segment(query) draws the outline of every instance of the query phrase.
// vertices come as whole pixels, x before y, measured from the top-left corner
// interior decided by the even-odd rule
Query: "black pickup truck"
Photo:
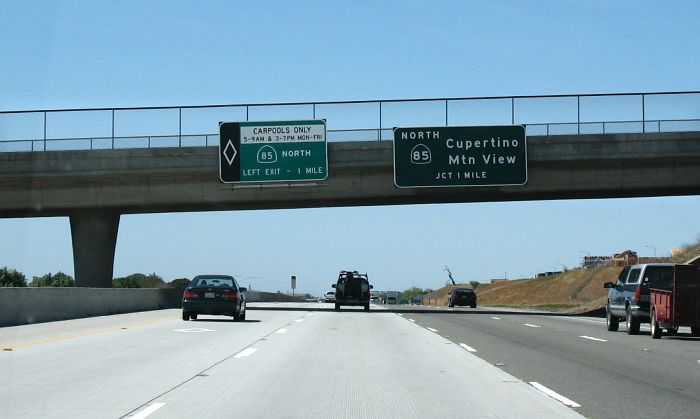
[[[367,274],[361,274],[356,271],[341,271],[336,283],[331,286],[336,289],[335,302],[335,310],[339,310],[341,306],[363,306],[365,311],[369,311],[370,307],[370,291],[373,287],[369,283]]]
[[[617,331],[621,320],[625,320],[628,334],[639,334],[640,323],[650,323],[650,288],[659,283],[665,283],[672,280],[674,273],[674,264],[668,263],[655,263],[651,264],[641,264],[625,267],[618,277],[616,283],[608,282],[603,285],[609,290],[606,308],[607,331]]]

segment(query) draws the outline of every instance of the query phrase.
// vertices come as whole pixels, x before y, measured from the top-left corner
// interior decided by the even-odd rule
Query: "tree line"
[[[400,293],[400,299],[403,300],[413,301],[414,298],[418,296],[420,297],[426,294],[433,292],[434,290],[429,288],[423,289],[414,286]]]
[[[54,274],[50,273],[40,276],[33,276],[32,281],[28,283],[25,275],[17,270],[6,267],[0,268],[0,287],[72,287],[76,285],[73,277],[60,271]],[[184,289],[189,283],[191,279],[185,278],[178,278],[166,283],[162,277],[154,273],[149,274],[135,273],[124,277],[118,277],[113,279],[112,284],[112,288],[177,288]]]

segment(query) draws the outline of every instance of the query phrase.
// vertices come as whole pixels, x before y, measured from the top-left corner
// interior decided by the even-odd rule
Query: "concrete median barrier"
[[[81,288],[77,287],[65,288],[35,288],[0,288],[0,327],[106,315],[132,312],[181,307],[182,289],[144,289],[122,288]]]

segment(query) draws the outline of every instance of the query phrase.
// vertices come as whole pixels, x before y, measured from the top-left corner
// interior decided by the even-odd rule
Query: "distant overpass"
[[[23,151],[0,153],[0,217],[69,216],[71,225],[76,281],[77,286],[110,287],[120,214],[197,211],[471,202],[692,195],[700,194],[700,130],[684,132],[645,132],[649,121],[642,119],[640,133],[561,135],[528,135],[528,183],[523,186],[432,188],[395,188],[393,181],[392,141],[346,141],[329,143],[329,177],[326,181],[310,184],[240,185],[223,185],[218,180],[218,147],[182,147],[182,132],[172,137],[179,140],[175,147],[53,151],[49,152]],[[5,143],[30,145],[35,151],[52,143],[46,138],[21,140]],[[347,130],[361,138],[365,131],[375,132],[380,140],[385,130],[381,122],[378,130]],[[587,122],[581,122],[579,109],[579,121],[572,123],[577,134]],[[561,123],[546,124],[545,134]],[[447,114],[449,101],[445,100],[445,122],[451,121]],[[46,133],[48,111],[44,111],[44,133]],[[112,117],[112,131],[114,136],[116,122]],[[662,123],[659,119],[653,125],[660,129]],[[110,143],[121,138],[113,136]],[[510,116],[515,120],[514,107]]]

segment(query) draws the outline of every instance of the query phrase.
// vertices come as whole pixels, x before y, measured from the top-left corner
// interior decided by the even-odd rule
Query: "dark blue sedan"
[[[191,319],[196,320],[199,314],[232,316],[235,321],[245,320],[246,314],[245,287],[239,287],[234,277],[227,275],[198,275],[192,279],[190,283],[184,291],[182,303],[182,317],[185,322]]]

